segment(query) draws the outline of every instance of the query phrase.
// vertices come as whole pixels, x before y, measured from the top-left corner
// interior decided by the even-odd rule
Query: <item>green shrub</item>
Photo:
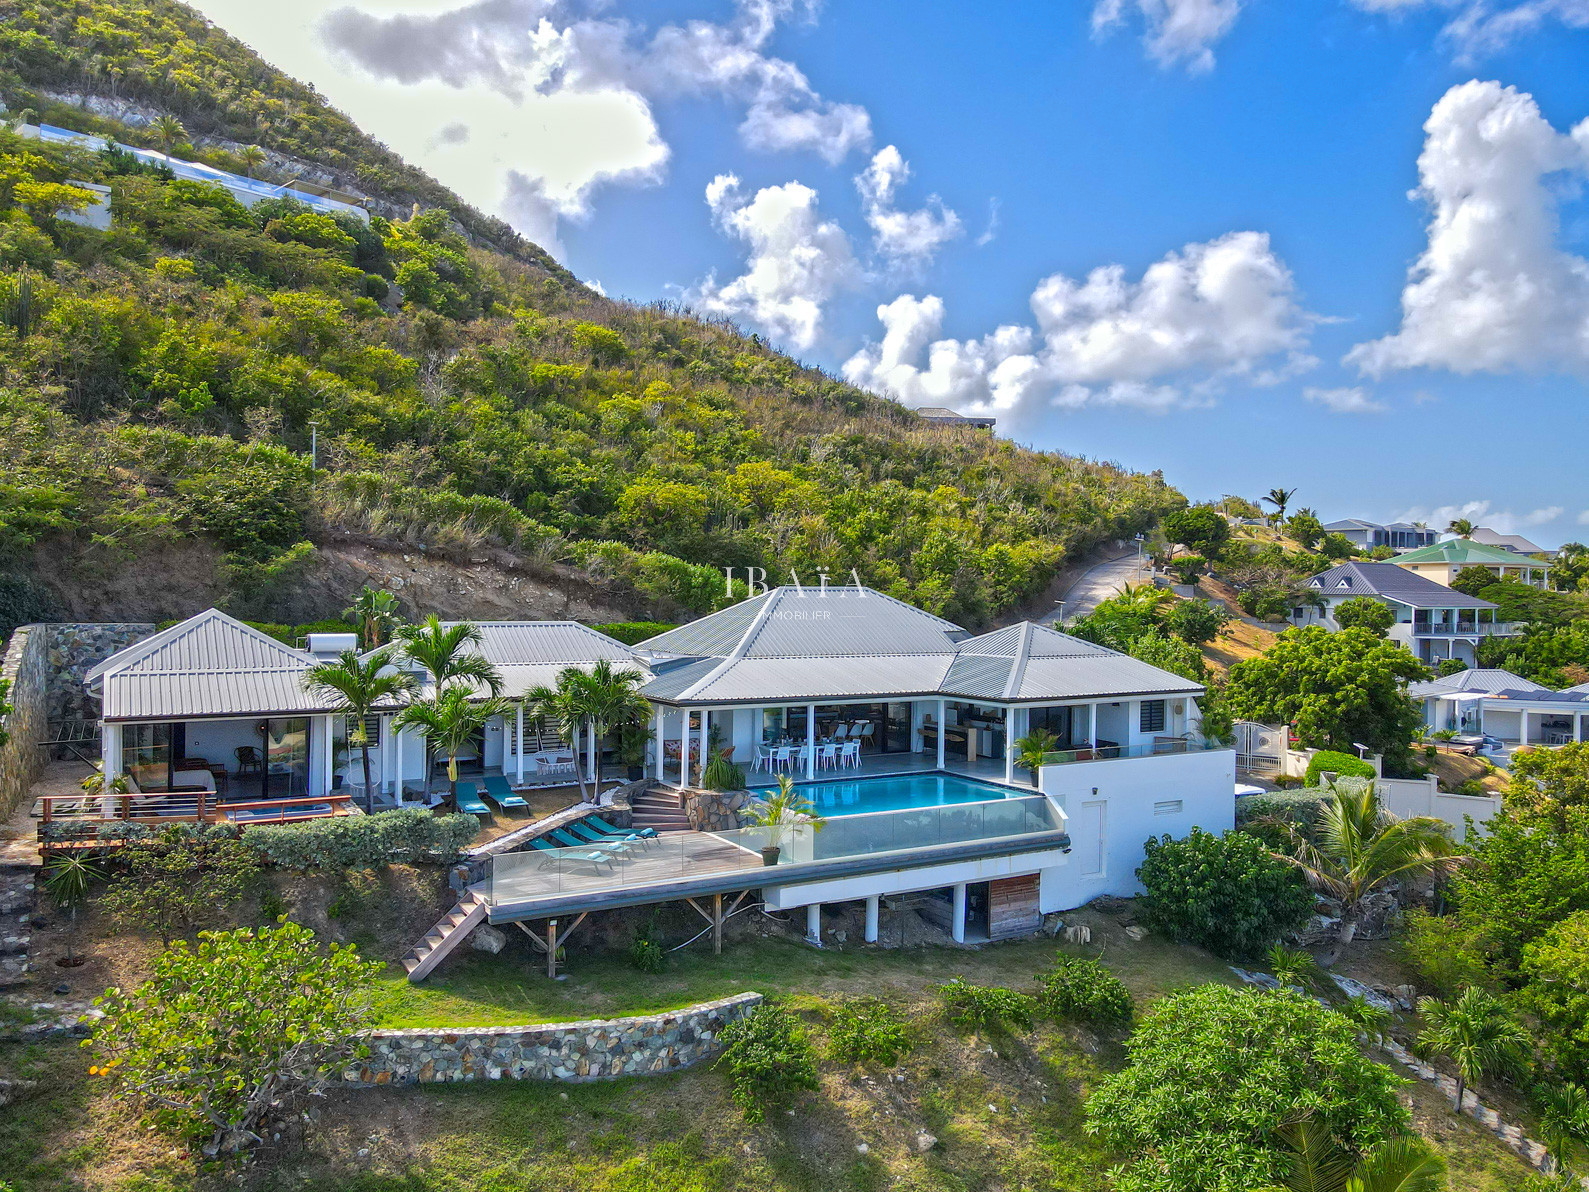
[[[1006,1033],[1012,1026],[1027,1030],[1032,1026],[1037,1008],[1036,998],[1001,987],[970,985],[958,977],[938,987],[951,1023],[962,1028],[990,1034]]]
[[[667,956],[662,946],[658,924],[654,916],[637,930],[629,950],[629,958],[632,965],[641,972],[653,975],[659,974],[666,968]]]
[[[1342,777],[1359,777],[1371,780],[1378,777],[1372,763],[1338,751],[1322,750],[1311,758],[1305,774],[1306,785],[1311,787],[1320,785],[1322,773],[1333,772]]]
[[[720,751],[708,763],[702,775],[702,785],[707,789],[715,791],[733,791],[746,789],[746,777],[742,768],[727,759]]]
[[[598,624],[590,627],[614,639],[624,644],[632,646],[677,627],[676,625],[666,622],[639,621]]]
[[[818,1084],[814,1050],[806,1034],[786,1008],[773,1004],[764,1004],[747,1016],[729,1024],[720,1035],[725,1050],[717,1063],[727,1065],[733,1098],[751,1124],[762,1122],[768,1110],[786,1108],[801,1090],[817,1090]]]
[[[843,1001],[835,1006],[829,1027],[830,1051],[833,1059],[845,1063],[861,1063],[872,1061],[888,1066],[896,1064],[914,1045],[914,1039],[908,1023],[886,1003],[877,998],[863,997]]]
[[[395,863],[449,863],[479,831],[479,821],[472,815],[460,814],[438,817],[419,809],[403,809],[366,816],[329,817],[290,825],[256,825],[245,830],[242,840],[268,864],[290,869],[375,867]]]
[[[1363,628],[1383,638],[1395,623],[1395,613],[1389,606],[1372,597],[1360,596],[1346,600],[1335,608],[1333,618],[1341,628],[1358,627]]]
[[[1237,958],[1255,955],[1286,931],[1300,926],[1312,911],[1313,899],[1294,868],[1274,858],[1261,840],[1245,832],[1232,831],[1219,838],[1196,827],[1185,839],[1175,840],[1167,835],[1144,843],[1145,858],[1136,872],[1146,890],[1138,902],[1144,924],[1176,941],[1196,944],[1224,957]]]
[[[1235,816],[1236,828],[1261,838],[1272,848],[1278,849],[1284,842],[1283,836],[1270,828],[1274,821],[1288,823],[1310,839],[1328,794],[1312,787],[1288,791],[1279,791],[1241,797],[1236,801]]]
[[[1368,1059],[1357,1044],[1357,1025],[1309,997],[1289,991],[1267,992],[1206,985],[1164,997],[1147,1013],[1131,1039],[1129,1067],[1106,1078],[1086,1102],[1086,1130],[1126,1159],[1111,1186],[1121,1192],[1240,1192],[1284,1183],[1288,1158],[1274,1131],[1282,1124],[1310,1114],[1344,1145],[1356,1152],[1405,1130],[1409,1116],[1395,1096],[1401,1081],[1389,1068]]]
[[[1129,990],[1116,976],[1096,960],[1061,955],[1052,970],[1043,979],[1037,1002],[1044,1014],[1056,1020],[1077,1022],[1097,1027],[1111,1029],[1129,1025],[1133,1014],[1133,1003]]]
[[[1466,986],[1487,984],[1489,980],[1485,947],[1476,932],[1456,916],[1436,916],[1421,908],[1412,907],[1405,910],[1401,918],[1399,943],[1402,959],[1417,976],[1421,986],[1444,998],[1454,997]]]

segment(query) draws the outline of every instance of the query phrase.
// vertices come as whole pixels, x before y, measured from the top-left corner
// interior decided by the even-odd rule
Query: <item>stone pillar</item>
[[[966,883],[958,883],[953,886],[953,902],[951,926],[951,932],[953,940],[958,943],[963,943],[965,939],[965,929],[967,890]]]
[[[821,903],[812,903],[806,907],[806,941],[816,946],[821,947]]]
[[[524,783],[524,703],[521,699],[516,706],[515,735],[517,761],[516,770],[516,784],[522,787]]]
[[[947,702],[941,698],[937,703],[937,750],[936,765],[939,770],[945,769],[945,762],[946,732],[947,727],[946,714]]]
[[[806,776],[808,780],[813,780],[815,776],[816,759],[815,750],[816,735],[815,722],[815,705],[809,703],[806,707],[807,719],[806,742],[807,747],[806,766]]]
[[[873,895],[865,898],[865,920],[864,941],[870,943],[877,943],[879,936],[879,896]]]

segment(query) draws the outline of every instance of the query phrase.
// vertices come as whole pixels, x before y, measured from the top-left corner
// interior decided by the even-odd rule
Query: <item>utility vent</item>
[[[1180,814],[1183,809],[1183,800],[1169,800],[1154,803],[1154,812],[1155,816]]]

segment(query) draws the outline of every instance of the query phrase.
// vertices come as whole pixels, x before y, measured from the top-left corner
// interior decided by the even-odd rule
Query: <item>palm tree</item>
[[[1589,1095],[1581,1085],[1569,1083],[1548,1088],[1541,1094],[1540,1131],[1558,1173],[1566,1173],[1568,1160],[1575,1142],[1589,1142]]]
[[[267,156],[263,149],[256,145],[246,145],[239,150],[237,156],[244,166],[246,175],[252,178],[256,169],[267,161]]]
[[[400,602],[394,593],[365,584],[349,607],[341,615],[358,626],[362,649],[369,650],[381,646],[390,638],[402,621]]]
[[[1293,488],[1289,490],[1282,487],[1272,488],[1262,499],[1276,508],[1275,523],[1284,523],[1287,505],[1298,489]]]
[[[1291,1169],[1284,1183],[1261,1192],[1446,1192],[1446,1163],[1420,1137],[1405,1135],[1383,1140],[1358,1157],[1338,1144],[1327,1126],[1310,1116],[1277,1128],[1276,1137],[1291,1153]]]
[[[578,743],[579,734],[587,722],[590,712],[582,682],[586,675],[579,668],[570,666],[560,672],[556,686],[538,685],[525,692],[526,712],[549,719],[559,726],[560,735],[572,743],[574,747],[576,780],[579,786],[582,802],[588,799]]]
[[[71,926],[68,934],[66,966],[71,967],[76,964],[73,948],[75,938],[78,909],[86,899],[90,885],[105,878],[105,873],[92,856],[82,853],[56,854],[50,862],[44,877],[45,888],[57,906],[69,912]]]
[[[188,133],[181,121],[175,116],[168,113],[158,117],[149,124],[149,131],[160,141],[163,151],[169,155],[174,145],[185,142],[188,138]]]
[[[643,676],[637,671],[615,668],[609,660],[598,660],[589,673],[576,666],[565,667],[558,675],[556,686],[540,685],[525,693],[525,702],[536,714],[550,718],[558,724],[562,735],[575,744],[575,770],[583,801],[587,797],[582,759],[577,743],[580,732],[587,729],[598,743],[608,730],[642,722],[650,714],[650,705],[637,691]],[[599,787],[599,774],[592,774],[592,782]]]
[[[1311,886],[1342,904],[1343,909],[1337,935],[1321,964],[1331,966],[1355,934],[1369,896],[1400,877],[1452,869],[1459,859],[1444,822],[1430,817],[1400,819],[1382,810],[1371,781],[1343,779],[1336,783],[1320,812],[1312,841],[1291,824],[1279,825],[1289,837],[1290,852],[1274,855],[1298,868]]]
[[[469,622],[459,622],[446,627],[433,613],[422,624],[401,626],[397,631],[402,656],[424,668],[428,673],[438,693],[447,685],[457,683],[485,687],[493,698],[501,695],[502,676],[478,649],[483,644],[483,635],[479,627]]]
[[[399,730],[415,726],[433,749],[447,758],[450,797],[455,807],[458,775],[457,759],[463,748],[482,732],[490,718],[510,712],[512,705],[507,701],[496,697],[475,701],[464,687],[452,686],[439,691],[434,698],[413,704],[403,710],[394,721],[394,727]]]
[[[1494,995],[1477,986],[1469,986],[1454,1000],[1449,1002],[1431,997],[1420,998],[1419,1012],[1425,1024],[1417,1039],[1421,1047],[1450,1059],[1457,1071],[1455,1104],[1457,1112],[1461,1111],[1467,1085],[1487,1074],[1518,1071],[1530,1045],[1530,1036]]]
[[[778,777],[778,792],[762,800],[759,807],[754,805],[746,811],[748,823],[752,826],[768,829],[768,842],[762,852],[777,852],[788,832],[807,825],[814,833],[823,830],[826,822],[810,802],[801,795],[788,775],[781,773]]]
[[[1446,528],[1448,532],[1463,538],[1470,537],[1475,528],[1474,522],[1466,518],[1459,517],[1451,520]]]
[[[335,662],[320,663],[305,673],[302,682],[305,689],[320,697],[336,702],[356,724],[349,742],[361,749],[366,812],[373,810],[369,735],[365,720],[380,704],[412,693],[418,685],[415,675],[393,665],[395,651],[390,648],[376,650],[363,660],[355,650],[343,651]]]

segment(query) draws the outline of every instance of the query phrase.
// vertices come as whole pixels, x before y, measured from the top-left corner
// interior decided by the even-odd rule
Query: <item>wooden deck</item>
[[[493,858],[493,869],[483,892],[494,907],[630,889],[652,889],[745,871],[758,878],[765,870],[761,855],[710,833],[669,833],[623,852],[594,848],[508,854]],[[610,852],[609,860],[595,860],[604,852]]]

